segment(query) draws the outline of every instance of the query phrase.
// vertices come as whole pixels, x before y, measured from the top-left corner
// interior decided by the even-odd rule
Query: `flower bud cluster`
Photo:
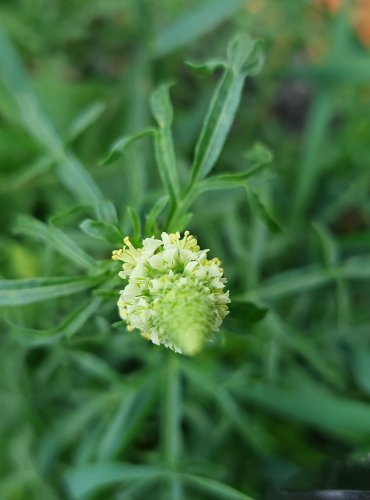
[[[126,236],[123,248],[113,252],[112,259],[123,261],[122,270],[118,275],[123,279],[128,279],[128,284],[120,293],[118,304],[120,316],[126,321],[128,330],[139,329],[142,335],[156,344],[161,344],[177,352],[191,355],[197,353],[203,346],[206,341],[211,340],[213,332],[218,331],[223,320],[228,313],[229,292],[224,290],[226,280],[223,276],[223,271],[217,258],[210,260],[206,258],[208,250],[200,250],[197,240],[186,230],[183,237],[178,233],[172,234],[162,233],[161,239],[149,238],[144,239],[142,248],[135,248]]]

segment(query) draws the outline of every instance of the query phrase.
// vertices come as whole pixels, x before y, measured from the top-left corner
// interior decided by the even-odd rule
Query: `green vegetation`
[[[328,460],[366,464],[370,446],[370,202],[370,54],[356,37],[347,7],[330,16],[316,1],[169,0],[104,0],[88,1],[8,0],[0,4],[0,149],[1,267],[0,496],[2,500],[109,499],[259,499],[298,476],[321,468]],[[117,301],[123,281],[116,275],[122,266],[110,258],[126,234],[136,246],[144,237],[189,229],[203,248],[210,248],[209,258],[220,257],[231,299],[230,311],[214,341],[194,357],[182,356],[146,340],[119,320]]]

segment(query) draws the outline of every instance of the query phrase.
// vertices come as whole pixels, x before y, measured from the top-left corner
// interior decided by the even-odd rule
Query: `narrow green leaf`
[[[41,241],[52,247],[55,251],[59,253],[81,268],[92,269],[96,266],[96,261],[77,244],[62,231],[52,226],[48,226],[41,222],[29,216],[21,216],[18,219],[14,228],[15,232],[23,234]]]
[[[260,167],[264,167],[272,162],[273,158],[272,152],[263,144],[259,143],[255,143],[252,147],[244,153],[243,157],[251,163],[249,169],[253,172],[260,169]]]
[[[70,470],[65,477],[68,489],[73,499],[79,499],[86,495],[90,495],[99,490],[107,486],[127,481],[135,481],[146,480],[150,478],[160,477],[166,474],[163,470],[155,467],[143,465],[136,465],[114,462],[100,462],[76,468]]]
[[[199,3],[194,7],[185,12],[184,15],[174,22],[167,28],[162,28],[154,39],[153,46],[154,55],[158,57],[162,57],[182,47],[186,47],[192,42],[213,29],[223,22],[234,15],[244,4],[243,0],[210,0]]]
[[[323,85],[317,93],[309,111],[303,136],[304,140],[302,150],[302,155],[299,168],[297,171],[298,175],[296,186],[294,190],[295,196],[293,201],[292,214],[292,222],[298,225],[305,214],[309,206],[320,172],[321,166],[320,149],[327,134],[333,112],[333,93],[330,87]]]
[[[95,102],[89,106],[80,113],[77,116],[72,122],[69,127],[66,136],[66,143],[70,142],[76,139],[101,117],[106,107],[104,103],[100,102]]]
[[[246,180],[255,175],[270,164],[272,160],[272,154],[266,147],[260,144],[255,144],[252,149],[246,152],[244,156],[251,164],[248,169],[241,172],[226,174],[222,174],[206,178],[197,185],[198,192],[203,192],[211,190],[227,189],[234,188],[244,187]]]
[[[126,450],[140,435],[145,421],[153,412],[158,400],[158,392],[160,385],[160,381],[162,373],[159,369],[156,374],[152,374],[150,382],[143,380],[143,387],[135,391],[135,400],[128,419],[124,434],[121,436],[120,450]]]
[[[351,367],[354,378],[358,385],[366,394],[370,395],[370,345],[360,344],[350,345],[351,353]]]
[[[126,485],[119,489],[117,499],[122,500],[131,500],[134,498],[139,499],[148,497],[152,494],[153,490],[153,485],[156,481],[156,477],[148,477],[150,478],[140,480],[140,483],[136,483],[131,485]],[[172,500],[178,500],[177,498]]]
[[[132,238],[131,238],[134,244],[135,245],[139,245],[142,239],[142,233],[141,222],[140,217],[136,210],[131,207],[127,207],[127,211],[129,215],[131,221],[132,231]]]
[[[80,221],[81,217],[84,217],[89,211],[86,206],[81,206],[77,205],[77,206],[68,207],[61,210],[57,212],[49,218],[49,223],[53,226],[59,227],[63,227],[69,224],[74,225]]]
[[[229,314],[224,321],[224,327],[229,331],[235,333],[246,334],[250,332],[250,328],[256,323],[262,320],[266,315],[268,311],[267,308],[258,306],[251,302],[245,301],[245,302],[233,300],[229,305]]]
[[[193,213],[189,213],[186,213],[178,219],[177,223],[176,230],[177,231],[181,232],[188,227],[188,225],[193,217]]]
[[[42,156],[35,161],[26,166],[20,171],[13,174],[7,174],[0,178],[0,192],[6,192],[10,190],[14,190],[21,189],[25,185],[29,183],[39,176],[43,175],[51,170],[53,166],[54,162],[50,157],[46,156]]]
[[[109,243],[113,245],[120,245],[122,241],[122,233],[116,225],[106,222],[89,219],[85,219],[80,225],[80,228],[87,234],[92,237]]]
[[[176,202],[178,198],[180,189],[174,148],[171,128],[173,119],[173,109],[169,94],[169,88],[170,84],[161,84],[153,93],[151,97],[151,111],[158,125],[158,129],[154,132],[154,143],[155,155],[161,179],[164,186],[172,201]]]
[[[319,343],[314,343],[310,337],[304,332],[292,328],[292,326],[285,322],[275,313],[272,310],[266,321],[266,330],[270,331],[273,339],[279,344],[281,350],[286,354],[290,351],[300,356],[311,369],[319,375],[321,379],[325,381],[332,387],[340,389],[344,387],[346,383],[344,380],[347,374],[341,373],[340,366],[329,362],[325,359],[325,355]]]
[[[237,188],[243,188],[245,184],[245,180],[249,178],[251,174],[247,171],[249,170],[233,174],[223,174],[206,178],[205,180],[200,182],[197,188],[198,193],[216,190],[223,190]]]
[[[312,226],[319,238],[322,247],[324,259],[325,264],[330,267],[336,264],[338,260],[338,249],[335,241],[333,237],[328,230],[324,224],[318,221],[312,223]]]
[[[192,485],[197,487],[200,491],[204,491],[208,494],[212,495],[212,498],[218,497],[225,500],[254,500],[253,498],[238,490],[226,484],[220,482],[216,480],[195,475],[191,474],[181,474],[181,477],[187,482]]]
[[[109,384],[116,383],[118,379],[118,373],[102,358],[92,353],[76,349],[70,352],[70,358],[78,368],[79,372],[85,373],[89,376],[103,382],[108,382]]]
[[[346,279],[366,281],[370,279],[370,259],[366,256],[361,256],[350,258],[342,264],[330,269],[330,271],[323,267],[306,267],[285,271],[262,283],[256,288],[251,290],[240,298],[258,298],[262,300],[275,300],[284,297],[317,289],[333,282],[337,275]]]
[[[198,73],[202,73],[211,74],[220,69],[225,69],[227,65],[225,61],[217,60],[210,60],[203,63],[197,63],[189,61],[185,61],[185,64],[194,71]]]
[[[173,83],[164,83],[157,88],[152,94],[150,101],[151,111],[160,129],[161,128],[171,127],[173,120],[173,107],[170,98],[169,93],[169,89]]]
[[[255,289],[249,291],[248,294],[253,297],[257,297],[263,300],[275,300],[283,297],[305,292],[321,287],[330,283],[333,279],[325,269],[319,268],[302,268],[295,270],[290,270],[276,275],[272,278],[262,283]]]
[[[222,78],[217,86],[210,103],[209,109],[202,128],[195,150],[195,154],[192,169],[192,183],[207,176],[215,164],[219,156],[229,131],[239,103],[245,78],[255,70],[255,64],[262,64],[262,53],[260,42],[252,40],[249,36],[243,35],[234,39],[230,44],[228,50],[228,60],[227,67]]]
[[[149,213],[146,217],[145,232],[148,237],[157,234],[157,225],[156,223],[157,219],[168,203],[169,197],[166,195],[157,200],[157,201],[152,208]]]
[[[182,367],[191,382],[204,392],[205,396],[209,397],[212,401],[215,400],[222,411],[230,422],[236,429],[243,439],[245,439],[249,446],[252,446],[259,454],[264,455],[271,452],[275,445],[274,439],[256,419],[241,409],[229,392],[220,383],[216,383],[210,379],[208,375],[193,365],[185,364]]]
[[[151,134],[155,131],[149,127],[144,129],[131,135],[126,136],[118,138],[112,145],[109,150],[105,158],[100,161],[100,165],[104,166],[109,165],[114,162],[121,157],[125,150],[127,146],[139,139]]]
[[[118,223],[118,218],[115,206],[114,205],[111,201],[107,200],[104,200],[96,204],[96,214],[97,218],[101,221],[105,221],[109,223],[116,224]]]
[[[370,434],[370,404],[354,400],[337,397],[312,380],[300,375],[293,382],[291,387],[274,387],[263,384],[257,384],[252,386],[244,387],[242,391],[239,390],[240,396],[245,400],[275,414],[279,414],[323,431],[342,440],[350,442],[356,441],[360,443],[369,438]]]
[[[101,304],[103,299],[99,296],[94,296],[93,298],[89,298],[75,309],[61,324],[58,328],[58,330],[61,334],[67,338],[70,338],[76,334],[82,327],[90,317],[94,314]],[[56,334],[58,332],[54,329]]]
[[[34,303],[44,301],[75,294],[93,287],[97,285],[102,279],[101,275],[98,277],[65,277],[61,278],[57,277],[47,278],[22,279],[18,280],[0,280],[0,306],[16,306]]]
[[[228,62],[231,67],[236,73],[245,72],[250,76],[254,76],[260,72],[264,63],[264,54],[262,50],[263,44],[261,40],[253,40],[246,34],[236,36],[232,42],[228,46],[227,50]]]
[[[76,308],[58,325],[52,328],[44,330],[39,330],[15,325],[17,335],[22,335],[27,344],[34,346],[47,345],[52,343],[63,337],[70,338],[78,332],[86,322],[98,308],[102,301],[102,297],[94,297],[86,300]]]
[[[271,232],[276,233],[282,232],[282,228],[265,204],[260,195],[246,184],[243,185],[246,191],[249,204],[254,213],[259,216],[262,220],[267,226]]]
[[[130,417],[135,401],[135,392],[129,389],[127,393],[124,396],[122,402],[117,411],[114,415],[106,431],[101,440],[97,456],[99,460],[103,461],[112,459],[115,457],[121,446],[126,429],[130,421]]]
[[[57,172],[62,184],[81,202],[92,206],[104,199],[100,190],[93,179],[77,158],[70,152],[65,150],[63,142],[49,118],[44,111],[32,87],[14,48],[4,33],[0,29],[0,73],[2,80],[17,104],[24,127],[36,140],[57,165]]]
[[[370,71],[369,60],[367,54],[357,54],[353,51],[348,53],[348,57],[341,57],[341,61],[327,61],[320,65],[302,67],[289,70],[287,75],[289,78],[308,79],[318,82],[322,85],[338,85],[338,83],[353,84],[363,84],[368,82],[370,78]]]

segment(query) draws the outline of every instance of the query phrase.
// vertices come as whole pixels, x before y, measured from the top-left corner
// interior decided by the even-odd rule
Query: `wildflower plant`
[[[131,235],[125,237],[123,247],[113,251],[113,260],[120,264],[108,262],[105,255],[100,261],[84,249],[62,228],[64,223],[87,209],[92,216],[82,221],[80,227],[87,239],[117,248],[122,240],[122,232],[116,208],[103,194],[95,181],[57,133],[35,94],[14,49],[4,34],[0,33],[0,44],[6,57],[0,58],[5,85],[20,111],[20,118],[25,129],[46,151],[43,168],[48,169],[56,165],[55,173],[62,184],[76,199],[81,208],[57,214],[47,224],[30,217],[20,217],[16,225],[17,232],[45,243],[55,252],[87,272],[83,276],[27,278],[18,280],[1,280],[0,285],[0,305],[4,307],[22,306],[88,292],[87,298],[68,313],[61,323],[39,330],[19,326],[10,314],[8,322],[28,346],[56,346],[77,337],[83,325],[103,307],[117,304],[126,332],[135,329],[154,344],[160,344],[178,353],[193,355],[198,353],[214,339],[219,338],[224,319],[230,317],[228,332],[242,323],[249,327],[264,316],[265,310],[249,302],[230,298],[220,260],[212,255],[212,249],[201,249],[196,238],[187,229],[191,224],[193,214],[190,210],[196,200],[205,192],[242,188],[252,207],[269,223],[273,223],[262,200],[249,181],[271,162],[271,153],[261,145],[254,145],[247,153],[248,168],[235,172],[210,175],[220,155],[234,118],[241,97],[245,77],[257,74],[263,65],[262,44],[246,35],[236,36],[229,45],[226,59],[209,64],[190,64],[194,70],[210,72],[218,68],[224,71],[210,102],[195,148],[193,162],[186,181],[179,174],[172,134],[173,110],[169,94],[169,84],[161,84],[151,96],[151,110],[157,126],[145,128],[132,135],[120,137],[113,143],[101,165],[107,165],[120,159],[129,144],[147,136],[153,139],[154,154],[164,191],[145,216],[146,226],[142,228],[142,212],[129,206],[126,211],[131,222]],[[164,434],[165,476],[174,498],[183,481],[197,482],[196,476],[179,479],[178,461],[181,452],[178,410],[181,377],[175,355],[170,355],[164,372],[158,371],[160,377],[165,377]],[[112,457],[118,452],[110,438],[102,443],[101,456]],[[72,496],[78,495],[78,477],[66,475],[66,481]],[[146,379],[138,394],[140,401],[145,401],[150,389],[150,382]],[[93,116],[98,118],[101,108],[78,119],[79,127]],[[86,493],[100,486],[94,481],[87,486]],[[221,483],[212,483],[210,489],[225,488]],[[127,419],[121,416],[117,425],[119,430]],[[202,241],[207,241],[207,234],[201,234]],[[79,353],[78,360],[85,359],[83,353]]]
[[[1,2],[0,19],[9,36],[0,30],[0,146],[1,262],[9,264],[0,280],[1,348],[0,499],[172,499],[245,499],[265,497],[286,478],[300,470],[304,477],[327,457],[359,459],[364,467],[368,465],[370,406],[370,362],[368,298],[370,270],[368,220],[370,118],[366,112],[369,56],[356,40],[345,8],[325,19],[315,11],[314,2],[221,0],[169,2],[108,0],[104,2],[35,2]],[[233,37],[224,52],[224,36],[232,26],[253,30],[267,40],[268,62],[262,75],[245,87],[245,79],[256,75],[264,63],[263,44],[244,34]],[[277,154],[277,168],[271,169],[271,153],[255,139],[267,142]],[[196,58],[218,53],[226,57],[199,62]],[[191,50],[195,60],[184,66],[180,59]],[[276,203],[284,232],[272,214]],[[27,63],[22,65],[15,46]]]

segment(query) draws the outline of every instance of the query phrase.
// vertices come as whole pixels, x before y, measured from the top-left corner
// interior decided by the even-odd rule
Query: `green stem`
[[[170,498],[174,500],[182,500],[182,487],[180,478],[176,474],[181,451],[181,392],[179,368],[179,361],[176,354],[169,353],[168,360],[168,365],[166,375],[166,389],[164,419],[164,446],[165,458],[168,469],[175,474],[170,476]]]
[[[172,212],[171,211],[166,224],[167,232],[174,232],[178,230],[181,220],[185,215],[187,211],[198,195],[198,189],[196,184],[190,183],[188,187],[185,190],[177,205]]]

